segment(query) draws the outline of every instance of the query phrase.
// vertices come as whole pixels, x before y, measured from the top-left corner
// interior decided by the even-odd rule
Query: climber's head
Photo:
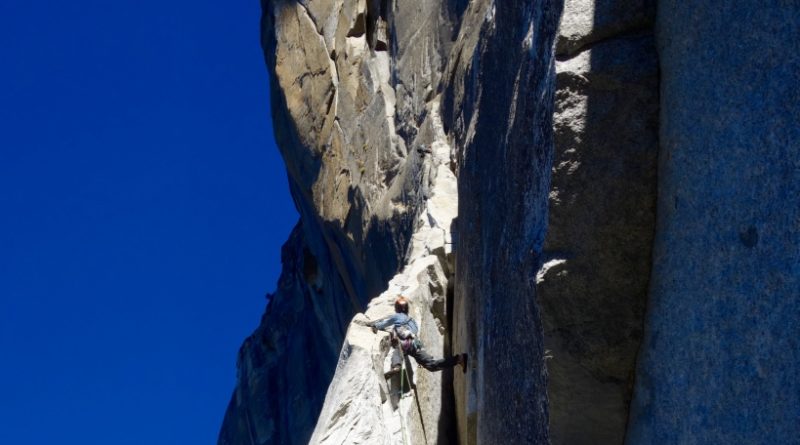
[[[395,311],[398,313],[403,313],[408,314],[408,302],[401,294],[396,300],[394,304]]]

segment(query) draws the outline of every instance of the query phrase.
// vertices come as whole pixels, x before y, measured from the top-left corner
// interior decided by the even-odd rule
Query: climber
[[[372,327],[374,332],[388,328],[392,328],[390,332],[392,345],[400,348],[403,354],[414,357],[419,365],[431,372],[440,371],[458,364],[462,366],[462,371],[466,373],[468,357],[466,353],[440,359],[436,359],[425,351],[421,342],[417,339],[418,329],[416,321],[408,315],[409,306],[407,301],[402,295],[395,300],[394,308],[396,313],[381,319],[367,322],[366,325]],[[392,369],[386,373],[387,378],[399,372],[401,367],[400,359],[396,354],[392,361]]]

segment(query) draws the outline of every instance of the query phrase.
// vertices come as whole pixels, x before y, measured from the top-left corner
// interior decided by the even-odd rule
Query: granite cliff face
[[[799,359],[800,269],[800,127],[798,123],[800,71],[800,5],[788,1],[759,5],[663,0],[508,0],[263,0],[262,43],[272,85],[274,127],[301,220],[283,249],[283,272],[260,325],[239,350],[237,385],[219,435],[219,444],[494,444],[800,443]],[[385,334],[373,334],[362,322],[389,314],[396,295],[408,296],[426,348],[435,355],[469,352],[470,369],[430,373],[409,363],[415,391],[404,391],[382,376],[392,352]]]

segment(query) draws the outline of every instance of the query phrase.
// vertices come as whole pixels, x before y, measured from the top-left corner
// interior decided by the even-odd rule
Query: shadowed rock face
[[[639,357],[627,442],[633,444],[795,444],[800,443],[800,217],[800,92],[800,6],[795,2],[720,2],[659,0],[657,38],[661,72],[661,112],[658,203],[652,277],[643,345]]]
[[[219,437],[219,444],[297,443],[297,436],[307,430],[306,440],[322,402],[327,381],[331,378],[340,346],[339,340],[350,318],[351,308],[344,287],[330,265],[330,258],[313,256],[300,223],[293,231],[282,252],[283,269],[276,292],[269,296],[269,302],[261,324],[244,343],[239,351],[237,385],[226,413]],[[326,314],[323,322],[321,313]]]
[[[652,26],[655,19],[655,2],[617,0],[606,2],[567,0],[557,40],[555,134],[555,155],[549,204],[549,225],[537,287],[544,325],[545,345],[552,358],[548,360],[551,443],[556,444],[622,444],[634,375],[635,358],[640,344],[651,261],[651,248],[655,224],[657,136],[658,126],[658,70]]]
[[[556,1],[470,2],[448,70],[444,110],[446,126],[453,139],[458,168],[459,200],[456,245],[456,261],[454,349],[469,351],[474,365],[465,378],[456,374],[455,383],[460,443],[548,443],[547,380],[543,357],[542,324],[536,301],[535,281],[547,218],[547,197],[552,159],[552,113],[555,76],[553,46],[561,5]]]

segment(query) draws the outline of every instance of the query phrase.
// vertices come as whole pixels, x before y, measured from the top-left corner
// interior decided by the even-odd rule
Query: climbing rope
[[[401,434],[404,445],[408,445],[407,434],[404,422],[401,403],[402,403],[403,389],[403,379],[405,372],[405,362],[404,357],[401,349],[399,351],[401,358],[400,381],[400,386],[398,396],[398,413],[400,418],[401,430]],[[406,381],[408,378],[406,375]]]
[[[409,445],[408,434],[405,425],[403,413],[401,408],[402,398],[404,391],[404,381],[408,383],[409,389],[413,390],[413,397],[418,410],[423,436],[424,443],[428,445],[427,434],[424,419],[418,397],[416,385],[412,383],[409,374],[406,370],[406,365],[407,359],[402,349],[402,345],[398,344],[396,348],[400,356],[401,361],[400,376],[400,387],[398,393],[398,414],[400,418],[401,433],[402,439],[404,445]],[[373,352],[374,344],[371,347],[371,353]]]
[[[402,351],[402,347],[398,345],[398,349],[401,359],[401,371],[400,394],[400,399],[402,399],[403,389],[403,379],[405,379],[413,393],[413,397],[417,407],[423,434],[424,443],[427,444],[427,435],[424,420],[422,413],[421,406],[418,399],[418,395],[416,385],[412,383],[408,374],[405,370],[406,358]],[[401,428],[403,428],[402,411],[400,412],[401,422]]]

